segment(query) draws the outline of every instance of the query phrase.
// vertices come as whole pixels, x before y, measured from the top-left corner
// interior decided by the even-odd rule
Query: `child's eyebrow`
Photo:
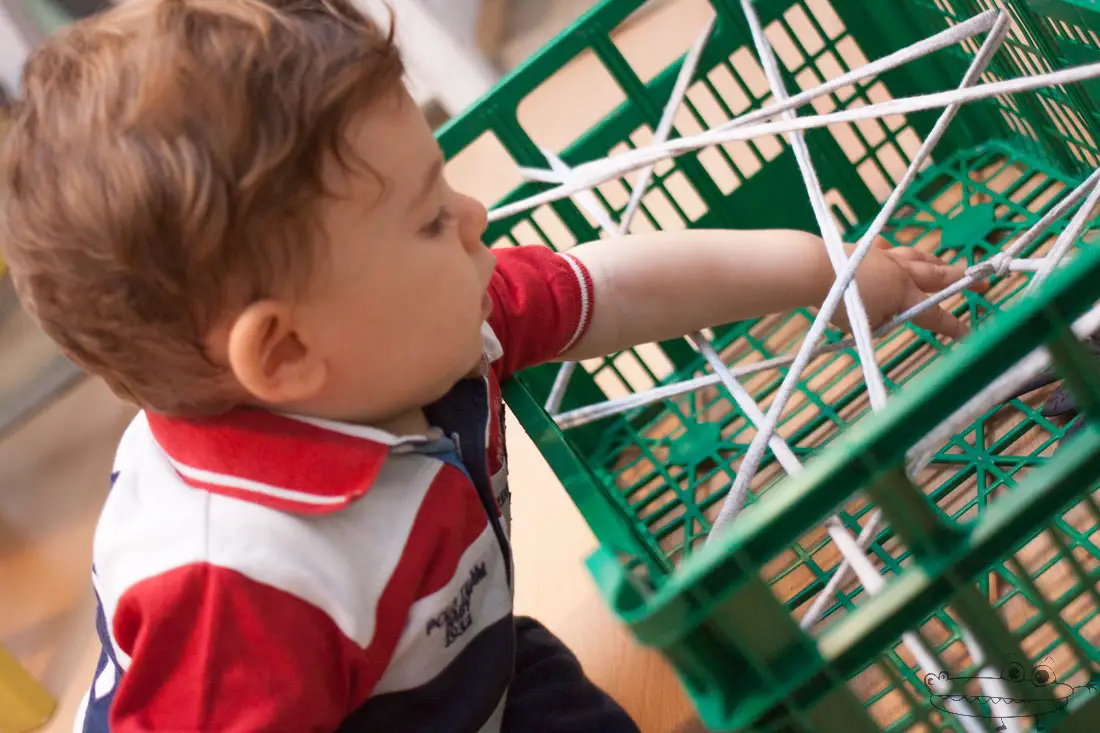
[[[439,157],[428,170],[422,182],[419,190],[410,203],[410,210],[417,208],[420,204],[432,191],[436,182],[441,175],[444,163],[442,157]]]

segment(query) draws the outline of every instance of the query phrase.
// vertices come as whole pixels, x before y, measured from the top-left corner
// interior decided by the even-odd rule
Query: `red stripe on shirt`
[[[402,553],[390,579],[379,598],[375,622],[375,633],[366,651],[369,660],[391,660],[404,631],[410,608],[415,602],[432,594],[445,586],[454,576],[464,552],[484,531],[489,524],[473,486],[459,469],[447,464],[439,471],[421,504]],[[370,697],[368,691],[349,708],[356,709]],[[377,682],[378,676],[370,680],[371,689]]]
[[[113,733],[145,733],[149,731],[217,730],[225,733],[335,731],[356,700],[365,700],[387,666],[388,658],[373,656],[348,639],[322,610],[292,595],[225,568],[199,563],[184,566],[138,583],[122,595],[114,615],[112,628],[118,644],[132,659],[116,690],[109,721]]]
[[[203,563],[184,566],[135,584],[120,599],[111,624],[119,647],[133,659],[120,684],[112,710],[112,731],[127,733],[152,730],[287,731],[335,730],[346,715],[364,703],[385,671],[404,632],[410,606],[450,583],[465,552],[490,526],[475,489],[459,469],[444,464],[423,499],[396,567],[377,601],[373,636],[365,650],[346,637],[324,611],[290,594],[246,577],[236,571]]]
[[[417,579],[415,595],[408,604],[431,595],[445,586],[453,578],[464,553],[483,533],[488,526],[488,519],[474,487],[460,470],[448,464],[441,468],[423,500],[414,522],[400,562],[394,572],[394,579],[410,577]]]

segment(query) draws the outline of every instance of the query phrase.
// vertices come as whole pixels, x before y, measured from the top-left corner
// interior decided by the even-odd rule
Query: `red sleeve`
[[[118,685],[109,718],[112,733],[143,733],[151,731],[219,731],[225,733],[335,731],[355,702],[366,695],[355,686],[376,678],[366,652],[345,636],[324,611],[290,594],[252,580],[235,571],[205,564],[187,565],[133,586],[120,600],[114,616],[114,631],[119,647],[128,652],[132,660]]]
[[[591,323],[594,301],[592,280],[587,270],[579,260],[567,254],[558,254],[544,246],[523,246],[493,250],[498,265],[488,290],[493,301],[493,312],[488,322],[502,345],[503,356],[494,365],[500,379],[528,367],[554,359],[579,341]]]

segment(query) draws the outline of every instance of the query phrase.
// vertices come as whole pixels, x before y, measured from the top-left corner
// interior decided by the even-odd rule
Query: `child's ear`
[[[229,332],[227,355],[230,367],[239,383],[256,399],[271,405],[289,404],[311,398],[321,390],[328,375],[324,359],[295,326],[292,309],[288,304],[271,299],[249,305],[236,319]]]

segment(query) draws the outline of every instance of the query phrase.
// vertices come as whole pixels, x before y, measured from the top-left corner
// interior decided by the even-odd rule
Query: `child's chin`
[[[475,377],[480,376],[481,369],[481,358],[480,355],[476,361],[468,368],[464,374],[464,378]]]

